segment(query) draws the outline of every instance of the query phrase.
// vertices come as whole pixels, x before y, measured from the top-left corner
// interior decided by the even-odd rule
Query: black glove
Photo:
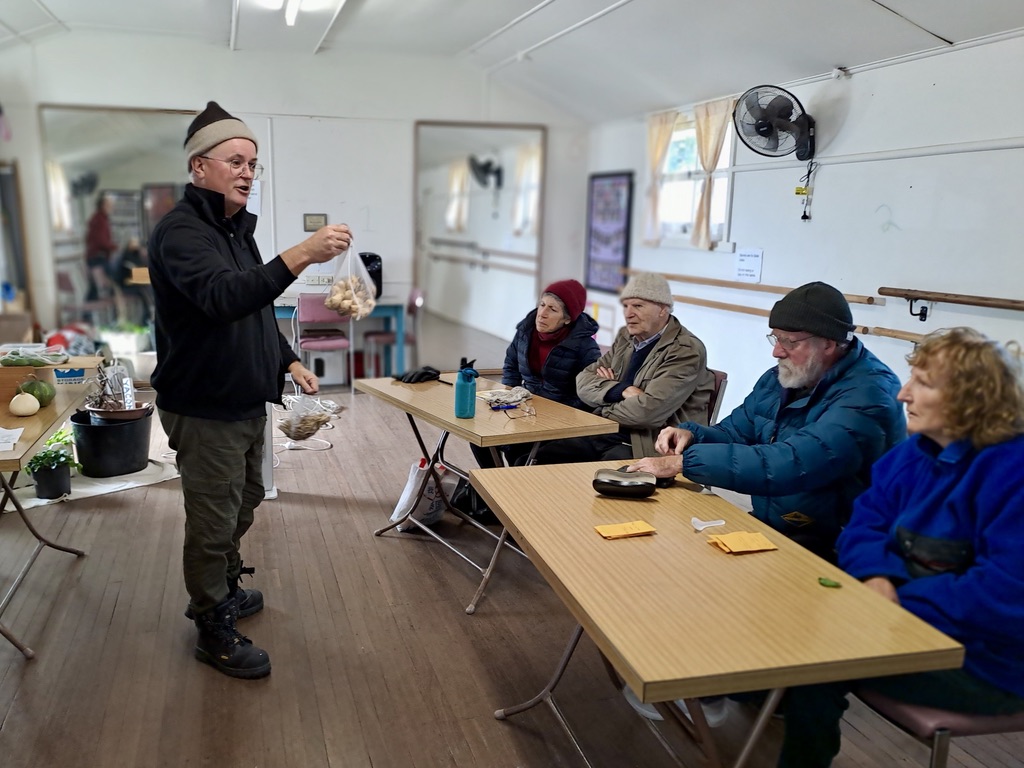
[[[395,375],[393,378],[404,383],[418,383],[440,379],[440,371],[430,366],[424,366],[420,368],[400,375]]]

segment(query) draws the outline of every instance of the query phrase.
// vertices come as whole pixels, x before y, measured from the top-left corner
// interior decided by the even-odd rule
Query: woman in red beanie
[[[598,324],[591,316],[583,312],[586,302],[586,288],[576,280],[559,280],[547,286],[541,295],[537,306],[517,326],[515,337],[507,349],[501,382],[507,386],[522,386],[532,393],[577,408],[588,409],[576,394],[576,375],[600,357],[600,349],[593,337],[598,332]],[[519,444],[501,447],[510,465],[530,451],[531,444]],[[473,448],[481,467],[494,467],[490,450]]]

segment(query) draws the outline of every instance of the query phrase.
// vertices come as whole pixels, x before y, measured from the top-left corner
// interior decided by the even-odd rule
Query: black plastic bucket
[[[88,411],[79,411],[71,416],[74,439],[78,461],[82,466],[82,474],[91,477],[109,477],[137,472],[145,469],[148,463],[152,418],[152,408],[142,418],[124,421],[93,419]]]

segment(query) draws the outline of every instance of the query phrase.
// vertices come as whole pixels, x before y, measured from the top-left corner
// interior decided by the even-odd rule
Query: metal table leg
[[[35,548],[29,558],[22,567],[11,586],[0,603],[0,618],[2,616],[42,549],[46,546],[81,557],[85,555],[85,551],[60,545],[41,535],[32,524],[20,502],[14,493],[12,483],[17,479],[17,471],[12,474],[10,482],[1,472],[0,477],[4,493],[0,506],[1,514],[9,499],[13,503],[16,510],[27,527],[37,541]],[[28,659],[34,658],[34,651],[20,641],[0,622],[0,634],[17,648]]]

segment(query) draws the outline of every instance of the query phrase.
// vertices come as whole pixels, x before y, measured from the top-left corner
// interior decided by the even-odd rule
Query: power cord
[[[819,166],[818,162],[811,160],[808,161],[806,173],[800,179],[800,187],[797,189],[801,190],[804,197],[803,204],[803,211],[800,217],[802,221],[807,221],[811,220],[810,209],[813,185],[813,177]]]

